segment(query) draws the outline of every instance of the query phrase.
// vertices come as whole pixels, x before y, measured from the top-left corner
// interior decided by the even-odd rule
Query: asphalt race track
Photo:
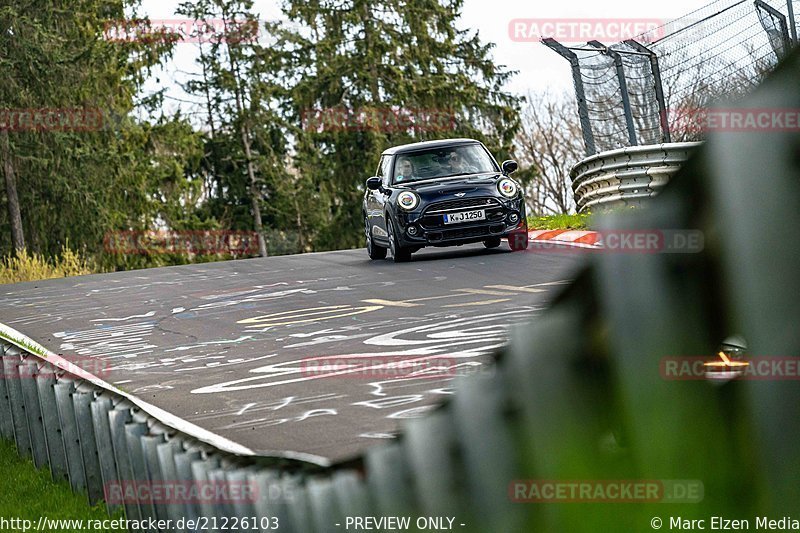
[[[31,282],[0,287],[0,320],[54,351],[72,357],[102,358],[101,377],[144,400],[259,453],[289,451],[316,456],[319,463],[348,459],[381,439],[392,438],[402,420],[421,415],[447,395],[454,375],[478,371],[487,354],[505,342],[510,326],[533,319],[577,268],[582,254],[571,251],[533,251],[510,253],[506,245],[488,251],[481,244],[449,249],[427,249],[415,254],[411,263],[368,260],[364,249],[211,263]],[[403,369],[380,363],[410,357],[416,366]],[[318,357],[354,355],[345,367],[333,357],[324,368]]]

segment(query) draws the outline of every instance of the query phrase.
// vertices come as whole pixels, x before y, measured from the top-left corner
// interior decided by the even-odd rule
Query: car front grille
[[[493,236],[500,234],[504,231],[504,224],[494,224],[490,225],[485,225],[469,227],[463,227],[427,233],[428,240],[432,243],[442,242],[456,240],[460,240]]]
[[[479,209],[485,209],[486,220],[470,221],[462,223],[464,225],[472,225],[478,223],[485,224],[488,222],[495,222],[503,220],[506,214],[506,210],[498,200],[490,197],[476,197],[453,200],[449,200],[433,203],[425,209],[419,222],[423,228],[429,230],[442,230],[456,226],[461,226],[461,224],[454,225],[444,224],[444,214],[466,210]]]
[[[454,210],[476,208],[483,208],[500,206],[500,203],[496,199],[489,197],[476,197],[453,200],[449,200],[432,203],[425,211],[426,214],[436,213],[440,213]]]

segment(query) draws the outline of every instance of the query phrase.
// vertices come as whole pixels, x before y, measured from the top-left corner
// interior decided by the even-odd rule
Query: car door
[[[390,195],[379,190],[369,191],[367,198],[367,209],[373,236],[383,239],[387,237],[386,221],[384,216],[385,212],[385,204]],[[381,157],[378,168],[376,172],[376,176],[381,177],[383,186],[388,188],[391,182],[390,175],[392,156],[386,155]]]

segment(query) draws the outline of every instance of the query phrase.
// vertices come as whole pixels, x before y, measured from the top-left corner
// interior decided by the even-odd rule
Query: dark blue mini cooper
[[[382,153],[376,177],[367,179],[363,207],[367,251],[371,259],[384,259],[390,249],[395,262],[408,261],[412,253],[426,246],[450,246],[482,241],[487,248],[499,247],[502,238],[507,237],[511,250],[525,250],[528,245],[528,238],[524,198],[519,184],[508,176],[518,168],[515,161],[507,160],[500,166],[482,143],[471,139],[450,139],[409,144],[390,148]]]

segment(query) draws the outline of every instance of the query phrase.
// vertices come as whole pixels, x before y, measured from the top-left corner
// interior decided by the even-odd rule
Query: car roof
[[[419,142],[392,147],[385,150],[381,155],[390,155],[421,150],[432,148],[438,148],[452,146],[457,146],[471,144],[480,144],[480,141],[474,139],[462,138],[458,138],[456,139],[445,139]]]

